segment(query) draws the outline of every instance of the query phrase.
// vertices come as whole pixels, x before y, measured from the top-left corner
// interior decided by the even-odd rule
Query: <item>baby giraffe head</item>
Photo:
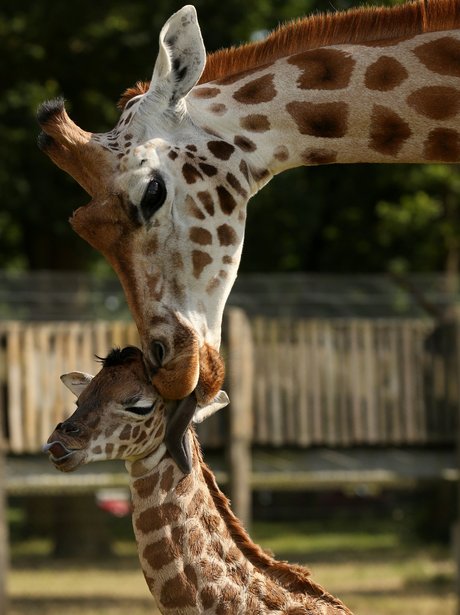
[[[158,461],[168,451],[185,474],[191,470],[191,456],[186,433],[192,419],[196,421],[201,416],[193,393],[180,402],[165,402],[152,385],[144,355],[137,347],[127,347],[121,350],[115,349],[102,361],[103,367],[95,377],[79,372],[72,372],[61,376],[61,380],[77,397],[77,408],[70,418],[58,424],[43,448],[58,469],[65,472],[72,471],[82,465],[96,460],[117,459],[134,461],[152,455],[158,455]],[[227,403],[222,403],[202,410],[201,420]]]

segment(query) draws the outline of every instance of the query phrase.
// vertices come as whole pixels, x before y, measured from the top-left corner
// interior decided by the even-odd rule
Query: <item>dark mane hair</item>
[[[454,29],[460,26],[459,0],[414,0],[405,4],[392,7],[360,7],[334,13],[323,13],[288,22],[275,30],[264,40],[239,46],[222,49],[208,55],[204,71],[199,82],[201,84],[221,79],[263,66],[283,57],[324,46],[343,44],[368,44],[373,41],[398,39],[428,32]],[[147,91],[149,86],[149,81],[140,81],[123,93],[118,105],[122,109],[130,99]]]
[[[139,348],[132,346],[128,346],[122,349],[118,347],[113,348],[105,358],[96,356],[96,359],[101,362],[103,367],[111,367],[128,363],[143,357],[142,352]]]

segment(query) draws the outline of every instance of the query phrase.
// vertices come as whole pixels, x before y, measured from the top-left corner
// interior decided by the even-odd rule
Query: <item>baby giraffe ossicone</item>
[[[144,576],[161,612],[170,615],[256,615],[350,615],[350,611],[338,600],[313,581],[305,568],[275,560],[253,542],[231,510],[228,500],[218,488],[213,474],[204,462],[194,430],[188,426],[196,404],[186,399],[180,408],[163,400],[151,384],[142,352],[134,347],[113,350],[103,361],[103,367],[95,377],[75,371],[62,377],[63,382],[77,397],[77,409],[71,417],[57,426],[44,448],[57,468],[65,473],[93,460],[124,459],[129,473],[133,507],[133,526]],[[171,454],[165,442],[167,430],[184,430],[178,441],[176,432],[173,439],[183,450],[183,456]],[[182,460],[189,460],[190,466],[180,467]]]

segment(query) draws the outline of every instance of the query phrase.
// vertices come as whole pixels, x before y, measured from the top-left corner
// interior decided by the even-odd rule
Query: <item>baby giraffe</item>
[[[352,615],[346,607],[312,580],[307,569],[275,560],[253,542],[231,510],[227,499],[218,488],[213,474],[203,461],[199,445],[193,429],[188,427],[190,416],[187,406],[196,407],[191,401],[168,403],[161,398],[151,383],[142,352],[134,347],[113,350],[103,361],[103,368],[94,378],[76,371],[62,376],[62,380],[77,397],[77,409],[70,418],[57,426],[44,448],[58,469],[67,472],[91,461],[116,458],[125,460],[130,479],[133,508],[133,524],[140,560],[146,581],[163,614],[197,615],[201,614],[226,615]],[[171,453],[167,444],[169,431],[180,429],[181,423],[184,427],[179,445],[184,455]]]

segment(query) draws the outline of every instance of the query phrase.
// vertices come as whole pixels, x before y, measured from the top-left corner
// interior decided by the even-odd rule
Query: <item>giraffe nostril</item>
[[[75,423],[66,421],[66,422],[60,424],[60,430],[64,433],[68,435],[72,434],[73,435],[80,433],[80,429]]]

